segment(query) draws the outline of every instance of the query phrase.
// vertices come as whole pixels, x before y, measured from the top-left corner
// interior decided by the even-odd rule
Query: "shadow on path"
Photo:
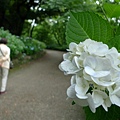
[[[70,83],[70,77],[68,76],[64,76],[63,72],[61,72],[58,68],[59,63],[62,61],[62,56],[63,52],[48,50],[47,50],[45,55],[41,58],[32,62],[13,72],[11,70],[9,77],[7,89],[7,93],[4,94],[0,96],[0,120],[85,120],[84,113],[81,107],[75,105],[71,105],[71,102],[67,101],[66,100],[67,96],[66,95],[66,89],[69,87]]]

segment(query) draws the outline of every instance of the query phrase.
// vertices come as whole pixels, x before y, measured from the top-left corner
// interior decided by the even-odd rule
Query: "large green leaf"
[[[94,13],[90,12],[81,12],[77,13],[71,12],[70,15],[70,19],[67,25],[66,32],[66,39],[68,44],[73,41],[77,43],[80,43],[78,42],[83,41],[88,38],[98,41],[101,41],[106,43],[108,40],[112,38],[113,34],[112,30],[108,22],[106,21],[98,15]]]
[[[119,17],[120,15],[120,5],[115,4],[111,4],[107,3],[103,5],[103,9],[104,8],[106,13],[108,17],[112,18],[113,17]]]

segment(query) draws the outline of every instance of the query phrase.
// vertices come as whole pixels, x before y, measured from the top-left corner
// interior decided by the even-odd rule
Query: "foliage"
[[[44,43],[34,39],[30,38],[21,37],[13,35],[7,30],[4,30],[2,27],[0,30],[0,38],[6,38],[8,41],[8,46],[10,47],[11,51],[11,58],[14,59],[19,57],[23,55],[23,54],[26,55],[32,55],[37,53],[41,51],[46,48],[46,45]]]
[[[2,27],[0,30],[0,37],[2,38],[6,38],[8,41],[8,46],[10,47],[11,51],[11,58],[15,58],[24,51],[25,46],[23,42],[16,36],[11,34],[8,30],[4,30]]]
[[[66,25],[67,20],[64,18],[59,16],[57,17],[55,18],[57,19],[53,19],[53,24],[51,28],[51,34],[53,34],[55,39],[56,39],[56,41],[59,46],[66,45],[65,35]]]
[[[24,43],[25,47],[23,53],[25,53],[27,55],[33,55],[41,51],[46,48],[46,45],[44,43],[34,39],[30,38],[26,38],[20,37],[20,40]]]
[[[91,11],[95,10],[97,6],[88,0],[87,1],[81,0],[68,0],[70,1],[64,0],[50,0],[48,1],[44,1],[44,4],[41,4],[39,7],[42,9],[38,12],[45,10],[46,14],[47,14],[50,9],[53,13],[57,13],[59,10],[59,14],[55,14],[49,15],[45,17],[37,16],[37,18],[40,18],[36,20],[37,25],[32,27],[35,27],[33,28],[32,37],[41,41],[45,42],[47,46],[47,48],[58,49],[64,49],[68,47],[67,43],[66,42],[65,36],[66,24],[68,21],[69,16],[69,12],[70,10],[73,11]],[[29,31],[28,29],[30,29],[30,25],[28,23],[28,27],[24,28],[23,32],[25,33],[21,35],[25,35],[27,32],[29,36],[28,30]],[[34,9],[33,11],[35,11]],[[42,21],[43,20],[45,21]]]
[[[120,53],[120,46],[119,48],[120,38],[120,32],[119,21],[113,21],[117,23],[115,24],[111,24],[111,18],[114,17],[118,18],[119,14],[119,6],[118,4],[114,5],[110,4],[104,4],[104,8],[106,13],[103,14],[91,12],[80,12],[74,13],[76,12],[71,12],[70,20],[69,21],[67,25],[66,34],[66,39],[68,44],[72,42],[74,42],[78,43],[85,40],[87,38],[89,38],[96,41],[100,41],[107,44],[110,48],[113,47],[117,48],[117,49]],[[114,120],[112,119],[117,120],[120,118],[120,112],[119,114],[120,108],[115,105],[113,105],[109,108],[109,112],[105,112],[101,106],[98,108],[96,113],[92,113],[89,109],[90,108],[86,107],[84,108],[86,115],[86,120],[102,120],[100,119],[107,120],[105,119]],[[111,14],[108,9],[114,10],[113,11]],[[114,112],[114,117],[113,115]],[[115,11],[117,12],[114,12]]]
[[[42,23],[34,27],[34,31],[33,32],[32,37],[38,40],[43,42],[48,46],[53,43],[55,43],[55,42],[53,38],[53,37],[50,32],[51,32],[50,29],[50,27],[46,21],[42,22],[40,22]]]
[[[71,12],[70,20],[69,21],[67,25],[66,39],[68,44],[73,41],[78,43],[79,42],[84,40],[88,38],[90,38],[94,40],[101,41],[105,42],[112,38],[113,34],[112,32],[113,32],[109,23],[96,14],[95,14],[91,12],[81,12],[77,13]]]
[[[109,109],[107,113],[101,106],[98,108],[97,107],[96,113],[90,112],[92,111],[88,108],[90,107],[84,107],[83,109],[85,110],[86,116],[86,120],[118,120],[119,117],[120,119],[120,108],[118,106],[114,105],[112,105]]]
[[[2,1],[4,0],[0,1],[0,22],[0,27],[4,27],[7,31],[7,29],[13,34],[18,35],[20,36],[22,32],[25,21],[31,19],[31,20],[35,19],[35,21],[37,24],[45,20],[45,18],[61,14],[64,12],[60,9],[58,8],[63,8],[59,6],[59,3],[56,3],[56,0],[51,0],[47,1],[37,0],[38,1],[34,0],[11,0],[13,1],[7,0]],[[56,6],[57,4],[57,8]],[[15,21],[17,22],[14,22]]]
[[[103,8],[104,8],[107,16],[111,18],[115,17],[119,17],[120,15],[120,5],[115,4],[105,3],[104,5],[103,3]]]
[[[112,28],[110,22],[109,22],[101,17],[99,15],[92,12],[81,12],[77,13],[71,12],[71,17],[67,25],[66,33],[66,37],[67,43],[69,43],[73,41],[79,43],[77,42],[83,41],[87,38],[90,38],[94,40],[101,41],[109,45],[109,47],[115,46],[113,47],[116,47],[120,52],[120,48],[118,42],[119,44],[120,34],[120,27],[118,26],[115,27],[117,28],[116,31]]]
[[[1,22],[0,21],[0,26],[2,26],[6,29],[9,29],[10,32],[20,36],[20,35],[32,37],[40,41],[44,41],[47,45],[48,48],[54,48],[58,47],[62,48],[62,46],[64,46],[69,47],[66,45],[66,41],[65,34],[66,24],[70,15],[69,12],[82,12],[89,11],[89,12],[93,11],[100,15],[103,19],[104,18],[108,17],[108,22],[109,20],[111,24],[113,29],[115,29],[114,34],[116,34],[117,26],[115,26],[119,24],[119,19],[120,9],[119,0],[114,0],[114,3],[109,0],[99,0],[101,1],[95,0],[47,0],[43,1],[39,0],[36,3],[36,0],[26,0],[22,1],[16,0],[8,1],[10,0],[3,0],[5,1],[0,1],[0,14],[1,14],[0,18]],[[28,22],[28,20],[35,20],[35,25],[32,25],[34,24]],[[29,36],[30,34],[31,32],[33,36]],[[96,25],[97,23],[99,21],[96,21]],[[85,16],[84,17],[86,20]]]
[[[41,24],[36,25],[38,26],[34,26],[34,31],[32,33],[32,37],[40,41],[45,43],[46,44],[48,49],[66,49],[66,43],[65,36],[66,22],[64,18],[61,18],[60,16],[58,17],[57,17],[53,19],[51,19],[51,22],[47,17],[46,19],[43,23],[42,21]],[[24,29],[23,34],[24,37],[25,35],[26,34],[27,37],[29,35],[27,34],[26,33],[27,33],[27,29]]]
[[[36,13],[33,11],[31,11],[31,7],[33,7],[33,8],[37,6],[40,3],[37,3],[33,0],[21,0],[23,1],[17,0],[4,0],[4,3],[3,0],[1,0],[0,3],[0,14],[1,14],[0,18],[1,24],[0,22],[0,27],[4,27],[6,29],[4,30],[9,30],[10,32],[11,33],[15,35],[21,35],[21,34],[23,27],[24,22],[26,19],[35,18],[36,18],[35,15]]]

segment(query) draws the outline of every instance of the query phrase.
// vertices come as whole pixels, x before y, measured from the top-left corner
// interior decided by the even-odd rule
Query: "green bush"
[[[21,40],[25,45],[24,53],[27,55],[34,55],[34,54],[39,52],[46,48],[46,47],[45,43],[39,41],[28,37],[26,38],[22,37],[20,38]]]
[[[16,36],[11,34],[8,30],[4,30],[2,27],[0,30],[0,38],[6,38],[8,41],[8,46],[10,47],[11,51],[11,59],[19,58],[20,57],[24,55],[26,56],[27,55],[33,55],[41,51],[46,48],[46,45],[44,43],[34,39],[30,38],[26,37],[28,38]]]
[[[24,52],[25,47],[24,43],[16,36],[11,34],[8,30],[4,30],[2,27],[0,30],[0,38],[6,38],[8,41],[8,46],[10,47],[11,51],[11,58],[15,58],[19,55],[22,54],[23,50]]]

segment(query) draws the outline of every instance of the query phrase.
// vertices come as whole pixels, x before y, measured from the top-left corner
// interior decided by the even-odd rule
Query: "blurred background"
[[[69,20],[71,11],[78,12],[88,11],[92,11],[98,14],[103,17],[108,19],[114,29],[116,29],[116,25],[120,26],[119,25],[120,19],[119,21],[120,8],[119,4],[120,4],[119,0],[0,0],[0,38],[4,37],[8,39],[9,41],[9,46],[11,49],[12,55],[11,53],[11,58],[15,58],[19,56],[23,57],[27,55],[32,55],[44,49],[64,50],[68,47],[65,36],[66,32],[66,25]],[[115,16],[111,16],[111,10],[112,12],[110,5],[117,5],[117,7],[115,6],[117,10],[118,14],[117,15],[117,12]],[[108,16],[105,15],[105,11],[106,12]]]

